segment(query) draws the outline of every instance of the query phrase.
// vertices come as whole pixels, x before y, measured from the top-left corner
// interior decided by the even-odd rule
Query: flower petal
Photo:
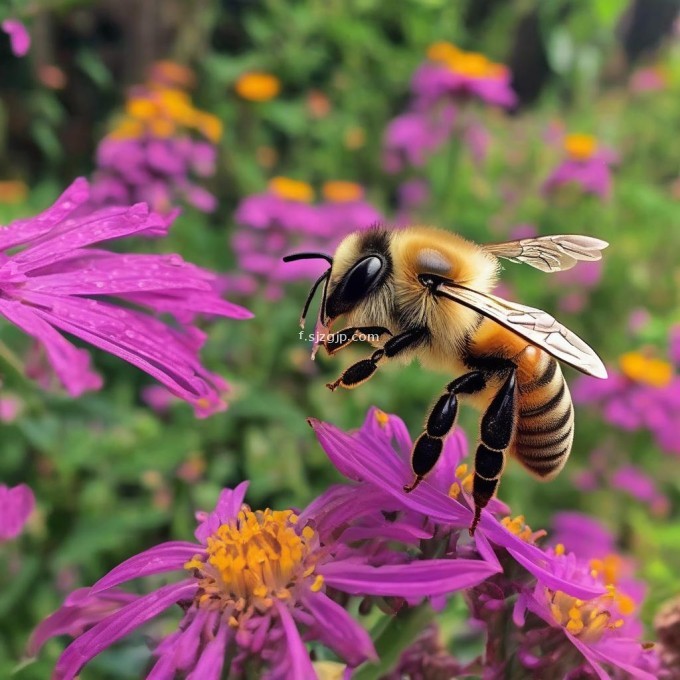
[[[127,604],[139,599],[138,595],[121,591],[112,590],[97,596],[92,596],[89,588],[81,588],[71,593],[60,608],[43,620],[32,633],[26,648],[26,654],[30,657],[36,656],[39,651],[48,639],[65,634],[75,637],[88,627],[98,622],[119,610]]]
[[[130,558],[118,565],[92,586],[91,593],[96,594],[131,580],[145,576],[183,569],[185,563],[190,560],[202,550],[202,546],[188,542],[174,541],[160,544]]]
[[[324,644],[331,649],[350,666],[357,666],[367,660],[377,660],[377,654],[370,636],[358,622],[353,619],[345,609],[321,592],[315,593],[308,592],[302,597],[304,605],[315,619],[316,637]]]
[[[408,508],[433,519],[465,527],[469,526],[472,518],[471,510],[435,489],[425,481],[411,493],[404,493],[403,486],[412,480],[413,474],[405,462],[400,460],[391,447],[366,447],[359,437],[350,435],[329,424],[311,418],[309,421],[326,453],[339,471],[352,479],[371,483],[397,500],[402,507]]]
[[[286,676],[275,676],[281,678],[285,677],[289,680],[316,680],[317,677],[312,665],[308,652],[302,640],[292,616],[285,604],[275,599],[274,604],[278,612],[287,641],[287,652],[286,657],[290,664],[288,671]]]
[[[89,199],[89,184],[84,178],[78,178],[64,191],[54,204],[38,215],[33,217],[16,220],[0,230],[0,250],[4,251],[29,242],[46,233],[63,220],[80,205],[84,204]]]
[[[90,355],[86,350],[78,349],[69,342],[48,323],[27,306],[15,301],[0,299],[0,313],[26,333],[35,338],[41,343],[45,350],[50,363],[59,379],[72,397],[77,397],[87,391],[100,389],[102,385],[101,377],[90,368]]]
[[[193,581],[184,581],[165,586],[132,602],[100,622],[73,641],[60,656],[54,671],[54,680],[73,680],[88,661],[144,623],[177,602],[193,599],[198,585]]]
[[[209,536],[216,532],[220,525],[227,523],[236,518],[243,504],[246,493],[249,485],[249,481],[244,481],[234,489],[224,488],[221,492],[215,508],[211,513],[197,513],[197,518],[201,522],[194,533],[195,537],[203,544],[205,544]]]
[[[407,564],[374,566],[349,560],[339,560],[320,565],[317,569],[327,584],[342,591],[355,595],[369,595],[392,596],[409,598],[442,595],[455,592],[478,584],[499,571],[496,565],[492,565],[482,560],[461,559],[454,560],[438,559],[412,562]]]
[[[20,534],[25,524],[35,507],[35,497],[32,490],[26,484],[20,484],[12,488],[0,484],[0,542],[6,540],[14,538]]]
[[[204,647],[196,665],[192,672],[187,676],[187,680],[219,680],[222,676],[222,669],[224,664],[228,639],[228,626],[223,622],[219,623],[216,637],[209,641]]]

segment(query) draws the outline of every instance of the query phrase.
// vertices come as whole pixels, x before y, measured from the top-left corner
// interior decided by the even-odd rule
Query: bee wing
[[[596,238],[580,235],[554,235],[534,238],[530,238],[502,243],[485,245],[484,249],[494,255],[518,263],[525,263],[547,273],[571,269],[578,261],[593,261],[600,260],[602,256],[600,251],[610,245],[606,242]]]
[[[607,371],[600,358],[586,343],[544,311],[508,301],[490,294],[483,293],[451,283],[439,283],[434,289],[435,294],[449,299],[470,308],[495,321],[510,331],[524,338],[558,359],[584,373],[600,378],[607,378]]]

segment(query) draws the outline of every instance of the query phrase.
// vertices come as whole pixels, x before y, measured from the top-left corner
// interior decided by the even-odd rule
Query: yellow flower
[[[507,76],[507,67],[501,64],[493,62],[481,53],[464,51],[447,42],[437,42],[430,46],[427,55],[430,60],[443,63],[453,72],[471,78],[486,78],[495,79]]]
[[[217,143],[220,139],[223,133],[223,126],[221,120],[214,115],[206,112],[195,111],[194,120],[194,125],[198,131],[214,143]]]
[[[243,99],[251,101],[264,102],[272,99],[278,95],[280,91],[280,81],[274,76],[270,74],[262,72],[250,72],[239,77],[235,85],[235,92]]]
[[[272,179],[269,183],[269,188],[273,193],[282,198],[293,201],[309,203],[314,199],[314,191],[310,184],[304,182],[285,177],[280,176]]]
[[[671,364],[662,360],[648,357],[639,352],[630,352],[619,357],[619,364],[623,373],[629,378],[634,381],[656,387],[663,387],[669,384],[673,377],[673,368]]]
[[[597,148],[597,141],[595,137],[591,135],[578,133],[565,136],[564,147],[570,157],[576,160],[586,160],[592,157]]]
[[[439,61],[447,63],[461,54],[461,50],[448,41],[440,41],[432,44],[427,51],[427,58],[433,61]]]
[[[363,189],[359,184],[347,181],[328,181],[323,184],[322,189],[322,193],[325,199],[329,201],[339,203],[357,201],[363,197]]]

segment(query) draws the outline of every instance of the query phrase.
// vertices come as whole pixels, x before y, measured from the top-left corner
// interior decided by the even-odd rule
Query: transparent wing
[[[524,263],[548,273],[570,269],[579,261],[593,261],[600,260],[602,256],[601,251],[609,245],[606,241],[582,235],[553,235],[541,237],[523,239],[504,243],[484,245],[484,249],[496,256],[518,263]]]
[[[468,307],[493,320],[512,332],[544,350],[559,360],[584,373],[600,378],[607,378],[607,371],[600,358],[586,343],[544,311],[508,301],[490,294],[481,293],[468,288],[451,283],[440,283],[434,289],[435,294],[444,297]]]

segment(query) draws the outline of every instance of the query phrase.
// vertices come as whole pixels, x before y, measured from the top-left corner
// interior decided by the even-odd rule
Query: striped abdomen
[[[572,402],[569,390],[558,363],[555,359],[542,352],[543,356],[529,377],[520,370],[518,383],[519,393],[519,413],[513,447],[513,452],[517,459],[531,472],[545,479],[553,477],[562,469],[570,453],[574,434],[574,415]]]

